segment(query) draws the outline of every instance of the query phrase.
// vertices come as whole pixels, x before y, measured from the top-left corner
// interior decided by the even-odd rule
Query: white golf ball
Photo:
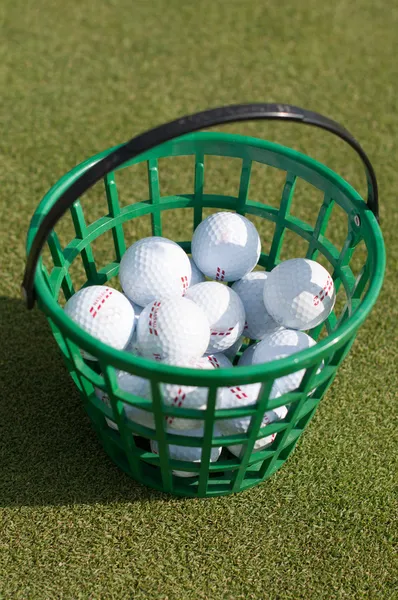
[[[256,345],[252,360],[252,364],[260,364],[284,358],[300,351],[311,347],[316,344],[315,340],[302,331],[282,329],[267,336]],[[305,369],[300,370],[276,379],[274,384],[282,395],[298,388],[305,374]]]
[[[269,424],[280,420],[284,419],[287,414],[288,410],[286,406],[282,406],[275,409],[266,413],[268,420]],[[265,449],[273,443],[275,439],[277,434],[273,433],[255,442],[252,452],[258,452]],[[244,454],[245,446],[241,444],[239,445],[232,445],[227,447],[230,452],[237,457],[241,457]]]
[[[193,258],[198,268],[207,276],[214,280],[230,282],[240,279],[254,268],[260,256],[261,245],[259,235],[253,224],[246,218],[235,213],[227,212],[218,212],[208,217],[198,225],[193,235],[191,248]]]
[[[161,388],[163,403],[167,406],[181,407],[186,408],[205,409],[207,405],[208,391],[208,387],[201,387],[166,383],[162,383]],[[173,358],[163,360],[162,363],[183,367],[199,369],[212,369],[214,368],[210,361],[205,357],[194,359],[177,359]],[[197,428],[203,426],[203,421],[201,421],[185,418],[180,418],[172,416],[166,416],[166,424],[169,429],[186,430]]]
[[[194,261],[190,256],[189,259],[191,266],[191,276],[190,287],[191,287],[199,283],[201,283],[205,281],[205,277],[201,271],[199,270]]]
[[[267,278],[268,274],[262,271],[254,271],[249,273],[232,285],[232,289],[238,294],[241,299],[245,309],[246,319],[244,331],[244,335],[254,340],[260,340],[266,335],[280,328],[280,325],[274,321],[267,311],[264,304],[264,285]]]
[[[232,368],[233,366],[232,362],[222,353],[217,353],[213,354],[209,354],[204,357],[211,363],[214,368]]]
[[[264,303],[268,312],[277,323],[291,329],[304,330],[312,329],[325,320],[333,309],[336,297],[334,285],[332,278],[326,269],[318,263],[309,259],[299,258],[282,262],[269,273],[264,286]]]
[[[137,341],[139,353],[144,356],[160,360],[171,357],[178,358],[200,358],[207,349],[210,338],[210,329],[208,320],[205,313],[200,306],[188,299],[180,297],[174,297],[154,301],[144,308],[139,318],[137,328]]]
[[[253,358],[254,352],[256,348],[259,344],[257,343],[246,348],[246,349],[241,356],[238,362],[238,366],[247,366],[253,364]]]
[[[120,370],[116,372],[117,379],[117,383],[120,389],[133,395],[146,399],[152,399],[150,381],[144,378]],[[155,423],[153,413],[125,403],[124,408],[127,418],[132,421],[151,429],[155,429]]]
[[[231,288],[216,282],[205,282],[188,289],[186,298],[196,303],[206,314],[210,327],[210,341],[206,353],[213,353],[222,352],[234,344],[242,333],[245,322],[245,312],[242,302],[237,294]]]
[[[201,462],[202,452],[201,442],[198,442],[199,445],[194,447],[190,447],[173,444],[169,444],[168,448],[170,459],[197,463]],[[204,431],[203,427],[192,430],[184,431],[184,435],[191,437],[203,437]],[[222,448],[220,447],[214,447],[211,449],[210,462],[216,462],[220,456]],[[198,473],[178,470],[173,470],[173,474],[180,477],[193,477],[198,476]],[[155,440],[151,440],[150,445],[151,451],[156,454],[160,453],[158,444]]]
[[[219,397],[217,403],[217,408],[220,409],[234,408],[246,406],[251,406],[255,404],[262,387],[262,383],[255,383],[253,384],[224,388],[223,393]],[[247,432],[251,422],[252,416],[243,416],[238,418],[226,419],[220,419],[217,423],[219,429],[223,435],[228,436]],[[261,424],[261,429],[278,418],[283,418],[287,413],[287,409],[283,408],[285,410],[277,409],[265,412]],[[255,450],[259,449],[269,442],[266,437],[255,441],[254,448]],[[271,398],[275,398],[281,395],[278,391],[273,394],[271,392]]]
[[[128,248],[120,263],[119,277],[124,292],[132,301],[143,307],[156,299],[160,299],[172,296],[183,296],[188,288],[191,278],[191,265],[188,257],[179,245],[168,239],[154,236],[141,239]]]
[[[134,329],[134,309],[128,300],[123,294],[108,286],[100,286],[96,285],[81,289],[70,298],[65,305],[64,310],[67,315],[84,330],[100,341],[114,348],[121,350],[125,348],[132,336]],[[98,360],[90,354],[81,349],[82,357],[91,360]]]

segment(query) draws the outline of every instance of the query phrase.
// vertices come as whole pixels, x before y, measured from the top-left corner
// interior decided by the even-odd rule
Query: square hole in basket
[[[279,208],[286,179],[286,171],[275,168],[268,165],[256,162],[252,163],[249,191],[248,196],[250,200],[266,204],[275,208]]]
[[[85,192],[83,196],[80,198],[80,202],[86,225],[92,224],[93,223],[102,217],[108,215],[108,208],[104,181],[100,180]]]
[[[336,203],[334,203],[324,235],[337,249],[340,252],[348,235],[348,217],[346,212]]]
[[[135,242],[142,238],[152,236],[152,226],[151,215],[145,215],[130,220],[123,223],[123,228],[125,239],[126,249],[128,248]]]
[[[320,190],[301,178],[297,178],[294,192],[290,209],[290,214],[295,217],[314,227],[317,220],[318,214],[324,200],[324,194],[322,190]]]
[[[96,267],[97,271],[108,265],[116,260],[116,256],[112,232],[111,230],[105,232],[91,242],[91,246]]]
[[[55,225],[54,230],[57,236],[62,249],[62,250],[76,237],[76,233],[72,218],[70,211],[67,211]]]
[[[336,298],[335,305],[333,310],[338,322],[339,322],[345,312],[344,320],[345,319],[350,316],[351,312],[350,302],[348,301],[348,297],[345,289],[343,285],[341,284],[337,293]],[[347,310],[347,306],[348,308],[348,313]]]
[[[225,157],[210,155],[206,155],[204,161],[204,193],[226,196],[238,197],[242,167],[242,160],[238,158]]]
[[[353,273],[356,278],[360,275],[367,261],[368,257],[368,252],[364,241],[362,239],[356,247],[350,260],[349,265]]]
[[[116,171],[115,176],[115,180],[117,187],[120,207],[123,207],[140,202],[149,200],[148,173],[147,161],[125,167]]]
[[[256,229],[260,237],[261,243],[261,253],[269,254],[275,230],[275,223],[267,219],[254,215],[246,213],[245,216],[247,218],[252,222]],[[267,265],[263,265],[264,267]]]
[[[78,254],[71,264],[68,271],[69,275],[71,277],[72,283],[76,293],[87,281],[87,276],[82,259],[81,254]]]
[[[328,337],[329,333],[326,326],[326,323],[325,323],[322,328],[316,339],[317,342],[319,342],[327,337]]]
[[[175,241],[191,241],[193,233],[193,209],[189,208],[182,208],[180,209],[175,209],[162,211],[161,215],[162,229],[162,236]]]
[[[294,450],[297,440],[295,440],[289,444],[282,449],[279,454],[279,457],[277,457],[281,460],[286,460],[292,452]]]
[[[190,194],[194,194],[195,164],[195,159],[193,155],[183,156],[161,158],[158,161],[158,168],[160,187],[160,193],[161,197],[176,196]]]
[[[287,228],[284,235],[280,257],[280,261],[287,260],[293,258],[304,258],[308,250],[309,244],[306,240],[299,235],[288,229]]]
[[[67,299],[64,291],[61,286],[59,291],[57,301],[60,307],[61,305],[62,309],[65,305],[67,301]]]

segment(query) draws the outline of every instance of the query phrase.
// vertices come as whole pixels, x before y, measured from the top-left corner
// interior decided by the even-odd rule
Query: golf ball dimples
[[[205,282],[205,278],[202,272],[199,270],[194,261],[190,256],[189,259],[191,266],[191,276],[190,287],[191,287],[199,283]]]
[[[234,344],[242,333],[245,322],[245,312],[242,302],[237,294],[230,288],[222,284],[215,282],[204,282],[192,287],[187,291],[186,298],[191,300],[203,309],[208,319],[210,327],[210,341],[206,353],[212,353],[222,352]]]
[[[201,441],[197,447],[190,447],[173,444],[169,444],[168,447],[170,459],[200,463],[202,455]],[[191,437],[203,437],[204,431],[203,427],[188,431],[185,431],[183,435]],[[222,448],[220,447],[214,447],[211,449],[210,462],[216,462],[220,456]],[[193,477],[198,476],[198,473],[178,470],[173,470],[173,474],[180,477]],[[150,445],[152,453],[158,454],[159,452],[158,444],[155,440],[151,440]]]
[[[268,275],[262,271],[254,271],[246,275],[232,285],[232,289],[238,294],[244,306],[246,317],[244,335],[254,340],[259,340],[269,333],[271,333],[281,326],[274,321],[267,311],[264,304],[264,285]]]
[[[286,406],[282,406],[270,411],[269,411],[263,416],[268,418],[268,424],[284,419],[287,414],[288,410]],[[270,435],[255,441],[252,452],[258,452],[262,450],[271,445],[274,441],[276,437],[276,432]],[[244,453],[245,447],[244,445],[233,445],[227,447],[230,452],[237,457],[240,457]]]
[[[189,299],[177,297],[154,301],[144,308],[139,318],[137,326],[137,341],[139,353],[143,356],[160,360],[171,357],[180,358],[198,358],[204,354],[208,346],[210,338],[210,330],[208,320],[203,310],[196,304]]]
[[[304,330],[312,329],[325,320],[333,309],[336,295],[333,281],[329,273],[323,266],[316,262],[308,259],[299,258],[285,261],[277,266],[269,273],[264,286],[264,303],[268,312],[277,323],[291,329]]]
[[[188,257],[178,244],[165,238],[153,236],[141,239],[128,248],[122,258],[120,265],[119,278],[124,292],[132,301],[144,307],[149,303],[157,299],[173,296],[183,296],[188,288],[191,278],[191,265]]]
[[[112,347],[120,350],[124,349],[131,338],[134,330],[134,309],[126,297],[118,291],[108,286],[100,286],[96,285],[81,289],[68,300],[64,308],[65,313],[84,330],[100,341]],[[82,356],[90,361],[97,359],[81,349]]]
[[[96,397],[104,403],[107,407],[111,408],[111,405],[109,397],[107,393],[101,389],[95,386],[94,390]],[[115,422],[106,417],[106,421],[109,427],[113,429],[118,431],[118,427]]]
[[[151,399],[151,391],[150,382],[146,379],[120,370],[116,372],[118,386],[121,390],[142,398]],[[151,429],[155,429],[155,424],[154,417],[152,413],[136,407],[129,404],[125,403],[124,408],[127,418],[139,424]]]
[[[295,330],[282,329],[267,336],[257,344],[253,356],[253,364],[259,364],[281,359],[313,346],[316,342],[304,332]],[[276,385],[280,393],[283,394],[298,388],[305,374],[305,368],[276,379],[274,385]]]
[[[254,268],[259,258],[261,246],[259,235],[254,226],[248,219],[235,213],[227,212],[218,212],[208,217],[198,225],[193,235],[192,242],[192,256],[197,266],[205,275],[214,280],[230,282],[240,279]]]
[[[187,408],[205,409],[207,405],[208,391],[208,387],[202,387],[165,383],[161,383],[161,390],[163,402],[166,406],[171,406]],[[163,360],[162,363],[181,367],[212,370],[214,367],[207,357],[203,357],[196,359],[182,359],[176,360],[175,358]],[[179,430],[189,430],[203,426],[203,421],[196,420],[171,416],[166,416],[166,424],[168,428]]]

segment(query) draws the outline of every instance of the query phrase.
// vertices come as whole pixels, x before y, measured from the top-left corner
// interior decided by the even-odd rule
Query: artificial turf
[[[397,279],[397,92],[398,10],[395,2],[288,2],[190,2],[175,1],[82,3],[75,0],[65,3],[3,1],[0,65],[2,95],[0,148],[1,248],[2,280],[0,298],[1,333],[0,474],[0,598],[111,598],[158,599],[397,598],[397,418],[396,414],[397,314],[395,287]],[[133,482],[112,464],[99,445],[41,312],[27,312],[18,294],[25,260],[25,236],[31,216],[42,195],[61,175],[83,159],[153,125],[209,106],[246,101],[279,101],[317,110],[344,124],[360,141],[373,161],[380,183],[381,222],[387,248],[387,274],[380,298],[296,450],[282,470],[260,486],[239,495],[208,500],[183,500],[157,493]],[[327,134],[298,126],[255,122],[223,129],[274,140],[306,152],[340,173],[365,194],[363,170],[351,150]],[[192,182],[183,160],[174,164],[166,160],[160,178],[164,189],[184,191]],[[234,167],[217,159],[207,170],[210,189],[234,192]],[[250,194],[275,202],[279,181],[259,172]],[[186,240],[186,213],[167,215],[163,235]],[[131,202],[142,194],[143,180],[140,173],[122,185],[121,202]],[[313,214],[311,192],[304,188],[297,193],[296,215],[310,220]],[[86,198],[85,208],[91,220],[105,212],[94,189]],[[131,239],[147,234],[147,223],[131,229]],[[106,260],[107,240],[95,250],[98,261]],[[293,255],[301,253],[293,238],[286,246]],[[343,235],[337,219],[330,235]],[[67,222],[62,233],[69,238]]]

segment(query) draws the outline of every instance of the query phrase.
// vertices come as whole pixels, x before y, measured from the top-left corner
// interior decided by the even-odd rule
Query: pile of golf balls
[[[120,262],[119,279],[123,293],[109,286],[86,286],[72,296],[65,305],[65,313],[91,336],[89,350],[80,351],[84,360],[95,361],[96,342],[165,364],[196,369],[227,369],[244,367],[275,361],[315,345],[315,341],[308,333],[327,319],[333,309],[336,295],[332,277],[321,264],[303,257],[281,262],[270,271],[256,270],[261,252],[260,236],[251,221],[245,217],[231,212],[217,212],[202,221],[193,234],[190,258],[175,241],[156,236],[141,239],[127,249]],[[145,429],[155,430],[151,382],[143,377],[116,370],[116,387],[123,393],[131,394],[137,401],[133,404],[124,404],[124,413],[145,438]],[[168,458],[192,462],[201,462],[204,420],[178,417],[175,413],[165,416],[166,432],[198,438],[197,446],[185,447],[177,443],[168,445]],[[193,408],[205,411],[208,403],[208,389],[202,386],[161,383],[160,388],[161,399],[165,407]],[[256,406],[261,394],[262,384],[254,381],[248,385],[219,388],[215,400],[217,410]],[[252,451],[257,452],[272,445],[276,436],[265,431],[269,424],[286,418],[290,406],[279,406],[262,414],[259,434]],[[244,435],[251,426],[252,416],[234,417],[217,420],[216,437]],[[305,369],[275,379],[269,396],[274,400],[298,388],[305,374]],[[219,459],[222,449],[238,457],[245,453],[246,444],[229,442],[229,446],[213,447],[209,459],[213,462]],[[95,387],[96,398],[106,404],[113,416],[112,400],[105,389]],[[174,468],[173,473],[181,477],[196,477],[198,473]],[[106,422],[111,429],[118,431],[116,420],[106,417]],[[158,453],[158,442],[150,441],[151,453]],[[244,351],[237,355],[245,341]]]

